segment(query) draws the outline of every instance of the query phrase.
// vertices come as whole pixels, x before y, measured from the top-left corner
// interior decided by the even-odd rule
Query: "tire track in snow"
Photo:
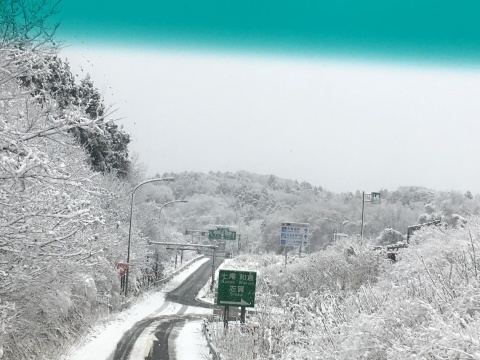
[[[129,360],[130,354],[137,339],[141,334],[145,328],[158,319],[154,318],[148,318],[138,322],[129,330],[124,334],[119,342],[113,355],[113,360]]]
[[[138,360],[131,357],[133,348],[136,350],[134,354],[136,358],[140,357],[148,346],[152,346],[150,353],[147,357],[140,359],[159,360],[175,360],[175,352],[172,346],[170,350],[168,345],[171,334],[174,327],[178,329],[187,319],[201,319],[205,315],[184,315],[187,313],[189,306],[211,307],[207,305],[198,303],[195,299],[195,296],[209,279],[211,271],[211,260],[204,264],[194,273],[187,278],[177,289],[173,290],[167,294],[165,303],[149,317],[138,322],[122,336],[111,359],[114,360]],[[171,307],[175,308],[180,303],[182,307],[173,314],[169,315],[161,315],[161,313]],[[149,341],[152,330],[156,325],[155,336],[158,340]],[[220,261],[216,265],[220,265]]]

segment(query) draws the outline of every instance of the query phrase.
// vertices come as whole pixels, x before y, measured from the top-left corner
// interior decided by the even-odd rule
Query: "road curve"
[[[149,354],[144,358],[147,360],[175,360],[175,353],[174,349],[169,349],[169,340],[172,336],[172,330],[176,327],[181,327],[187,320],[200,319],[206,315],[192,315],[184,314],[187,310],[188,306],[203,307],[210,307],[210,305],[198,302],[194,299],[200,290],[210,279],[212,271],[212,259],[201,265],[198,270],[191,275],[177,288],[166,294],[166,303],[176,303],[184,305],[178,310],[176,314],[164,315],[146,318],[138,322],[128,331],[124,334],[118,343],[115,352],[110,358],[113,360],[129,360],[134,346],[140,335],[145,331],[150,331],[154,326],[152,333],[155,337],[153,340]],[[216,268],[220,265],[221,261],[215,261]],[[164,304],[163,308],[167,307]]]
[[[155,337],[157,340],[153,342],[152,349],[150,355],[145,360],[173,360],[169,353],[168,340],[170,337],[173,327],[177,324],[181,322],[183,323],[185,320],[180,319],[176,319],[166,320],[157,327],[155,331]]]
[[[212,267],[212,259],[201,265],[199,269],[185,280],[178,288],[173,290],[166,295],[166,300],[189,306],[206,307],[210,308],[211,306],[207,304],[196,301],[196,296],[201,289],[207,282],[211,281]],[[222,261],[216,259],[215,264],[217,268]]]

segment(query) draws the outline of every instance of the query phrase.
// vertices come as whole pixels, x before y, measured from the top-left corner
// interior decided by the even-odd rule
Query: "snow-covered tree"
[[[44,102],[53,97],[60,108],[65,109],[74,106],[81,108],[90,119],[97,119],[97,125],[102,129],[101,133],[84,127],[73,127],[70,131],[78,142],[83,146],[89,155],[89,161],[93,169],[102,173],[115,172],[118,176],[123,178],[127,175],[130,164],[128,157],[128,145],[130,141],[129,135],[113,121],[105,119],[108,111],[99,92],[88,75],[79,84],[75,83],[75,78],[71,72],[68,62],[62,61],[56,54],[40,58],[32,65],[37,71],[33,73],[25,74],[20,78],[23,86],[31,91],[32,95],[40,102]]]
[[[96,175],[88,165],[86,154],[69,133],[72,128],[80,128],[101,134],[103,130],[98,124],[100,120],[89,117],[81,107],[72,105],[65,108],[59,106],[55,99],[44,93],[33,95],[20,86],[19,76],[28,75],[36,76],[40,70],[31,65],[52,54],[46,50],[13,47],[0,49],[0,308],[2,316],[0,348],[9,359],[29,358],[42,352],[46,342],[62,343],[72,330],[69,324],[76,323],[91,310],[99,309],[99,304],[104,304],[107,309],[118,302],[118,284],[115,277],[113,261],[116,252],[109,249],[115,238],[113,216],[107,215],[107,203],[112,196],[108,188],[99,186]],[[40,95],[44,101],[37,101]]]
[[[54,15],[58,13],[59,9],[60,0],[2,0],[0,3],[0,47],[18,46],[22,47],[27,46],[39,46],[44,44],[53,42],[52,37],[60,23],[52,21]]]

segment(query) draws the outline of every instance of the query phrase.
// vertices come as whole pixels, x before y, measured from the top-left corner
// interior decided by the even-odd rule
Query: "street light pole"
[[[365,193],[363,190],[362,195],[362,210],[361,227],[361,239],[363,242],[364,232],[364,221],[365,215],[364,217],[365,205]]]
[[[133,206],[134,196],[137,189],[142,186],[148,183],[154,182],[167,181],[174,181],[174,177],[168,177],[166,178],[161,178],[151,179],[143,182],[137,185],[133,190],[131,196],[130,212],[129,219],[129,229],[128,238],[127,257],[126,264],[127,262],[127,267],[125,275],[125,282],[124,287],[125,285],[124,293],[126,297],[128,293],[129,268],[131,241],[132,216],[133,210]]]
[[[380,204],[381,200],[381,193],[379,192],[373,192],[366,194],[363,190],[362,195],[362,215],[361,236],[361,240],[363,240],[365,231],[364,232],[365,220],[365,202],[369,202],[372,204]]]

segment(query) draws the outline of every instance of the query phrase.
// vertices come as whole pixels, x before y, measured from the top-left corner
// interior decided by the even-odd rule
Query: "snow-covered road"
[[[176,324],[169,330],[172,335],[168,340],[170,357],[179,360],[201,360],[208,359],[208,348],[201,331],[201,317],[212,313],[212,309],[183,305],[165,300],[165,294],[177,288],[186,279],[208,261],[207,257],[199,261],[175,277],[160,291],[148,294],[141,298],[129,309],[114,316],[107,322],[95,326],[89,334],[60,358],[66,360],[111,360],[116,351],[118,342],[141,321],[148,322],[145,327],[138,327],[138,334],[132,337],[131,350],[125,360],[145,360],[147,345],[153,345],[155,340],[151,334],[162,322],[161,318],[179,318],[179,315],[184,315],[181,321]]]

